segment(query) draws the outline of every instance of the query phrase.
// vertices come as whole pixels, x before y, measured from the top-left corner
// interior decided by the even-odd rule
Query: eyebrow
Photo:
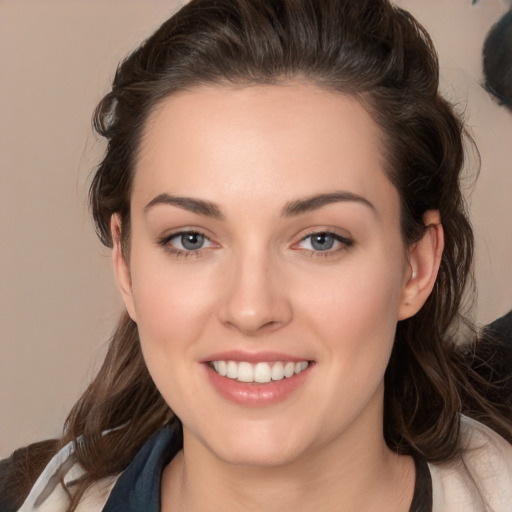
[[[281,215],[287,217],[298,215],[319,209],[329,204],[340,202],[354,202],[362,204],[368,207],[374,212],[376,212],[375,206],[367,199],[357,194],[346,191],[339,191],[332,193],[320,194],[290,202],[284,208]]]
[[[329,204],[340,202],[356,202],[364,205],[376,212],[375,206],[365,198],[357,194],[346,191],[338,191],[333,193],[320,194],[292,201],[286,204],[281,213],[282,217],[291,217],[319,209]],[[225,218],[219,207],[214,203],[209,201],[187,197],[174,196],[164,193],[159,195],[152,200],[144,207],[144,211],[146,212],[156,205],[162,204],[175,206],[197,214],[221,220]]]
[[[164,193],[159,195],[149,202],[144,208],[144,212],[146,212],[158,204],[163,204],[180,207],[181,208],[197,214],[218,219],[223,219],[224,216],[217,205],[209,201],[185,197],[174,196]]]

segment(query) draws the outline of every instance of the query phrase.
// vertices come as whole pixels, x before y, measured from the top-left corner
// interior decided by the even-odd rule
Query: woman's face
[[[240,464],[279,465],[337,446],[364,442],[371,436],[382,438],[383,378],[393,342],[397,320],[404,316],[404,289],[411,273],[400,231],[399,197],[383,170],[378,128],[356,99],[305,85],[291,84],[276,86],[198,88],[166,99],[148,120],[136,167],[132,197],[129,272],[118,265],[118,273],[128,310],[138,325],[145,361],[159,391],[184,424],[185,443],[225,461]]]

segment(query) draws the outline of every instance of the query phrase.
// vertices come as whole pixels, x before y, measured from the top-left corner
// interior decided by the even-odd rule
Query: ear
[[[127,310],[132,320],[136,322],[135,310],[132,292],[132,284],[129,266],[124,254],[122,244],[122,228],[120,215],[116,213],[112,215],[110,225],[113,244],[112,256],[115,274],[120,291]]]
[[[444,247],[444,233],[441,222],[439,211],[435,210],[429,210],[424,214],[423,219],[426,229],[422,239],[410,246],[408,250],[408,262],[409,268],[406,274],[398,312],[398,319],[403,320],[412,316],[418,312],[425,302],[433,289],[438,273]]]

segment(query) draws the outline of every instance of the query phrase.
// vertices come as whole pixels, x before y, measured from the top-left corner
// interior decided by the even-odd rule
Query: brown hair
[[[466,411],[485,421],[502,434],[512,438],[512,430],[505,418],[476,391],[450,331],[460,318],[461,301],[472,267],[473,237],[459,183],[464,157],[464,125],[438,91],[438,61],[429,35],[408,13],[383,0],[193,0],[174,15],[118,67],[111,90],[98,105],[94,118],[95,130],[109,141],[106,153],[91,183],[90,200],[98,234],[104,245],[111,247],[110,218],[115,212],[121,215],[125,250],[129,250],[130,192],[140,139],[148,116],[168,95],[203,84],[275,84],[298,78],[328,90],[356,96],[367,108],[383,134],[388,177],[400,192],[403,236],[407,245],[418,241],[424,233],[423,213],[439,209],[447,242],[435,288],[421,311],[397,326],[396,340],[385,378],[385,439],[391,448],[402,453],[419,453],[431,461],[445,461],[458,453],[459,412]],[[86,471],[71,500],[73,510],[87,486],[101,478],[121,472],[152,433],[176,419],[154,385],[144,364],[135,323],[125,314],[111,340],[109,351],[100,371],[68,417],[62,442],[75,441],[77,459]]]

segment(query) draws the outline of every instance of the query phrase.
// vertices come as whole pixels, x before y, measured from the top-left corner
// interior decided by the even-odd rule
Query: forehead
[[[146,124],[135,171],[133,195],[149,201],[156,195],[164,192],[198,196],[218,202],[245,198],[267,200],[271,197],[284,201],[297,197],[343,189],[378,200],[387,190],[395,201],[397,196],[383,169],[380,132],[370,115],[356,98],[305,84],[262,85],[237,88],[226,86],[199,87],[167,98],[152,113]]]

